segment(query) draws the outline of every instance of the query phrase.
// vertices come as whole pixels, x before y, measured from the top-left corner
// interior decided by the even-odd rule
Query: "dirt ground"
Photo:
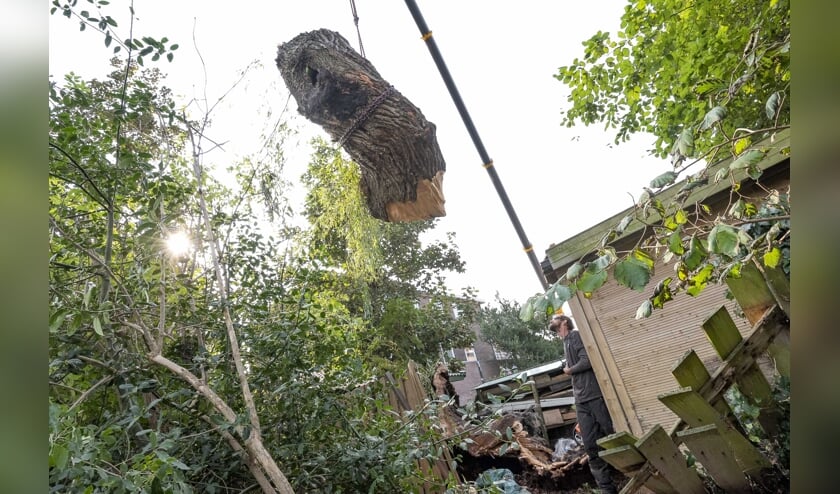
[[[569,473],[561,479],[552,480],[537,477],[527,472],[513,475],[519,485],[529,490],[530,494],[590,494],[599,492],[594,479],[588,469],[588,467],[583,467],[580,469]],[[615,472],[613,478],[615,484],[619,491],[630,479],[618,472]]]
[[[468,458],[459,465],[459,471],[465,479],[474,481],[480,473],[491,468],[508,469],[514,474],[514,479],[518,485],[527,489],[532,494],[590,494],[598,492],[595,481],[587,465],[582,465],[565,473],[562,477],[553,479],[548,476],[541,476],[523,466],[519,459],[506,457],[488,458]],[[612,476],[619,491],[630,479],[616,471]]]

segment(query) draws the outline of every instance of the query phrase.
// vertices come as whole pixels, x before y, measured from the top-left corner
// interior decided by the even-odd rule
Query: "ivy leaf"
[[[615,268],[614,277],[618,283],[631,289],[642,292],[650,280],[651,274],[650,267],[644,262],[634,257],[629,257],[616,264]]]
[[[547,297],[543,295],[536,299],[534,305],[534,314],[545,314],[548,309],[549,304]]]
[[[708,178],[700,178],[697,179],[686,181],[680,189],[680,191],[690,191],[696,188],[708,184]]]
[[[727,113],[725,108],[721,106],[716,106],[709,111],[705,116],[704,119],[699,128],[700,132],[711,128],[715,123],[719,121],[725,117]]]
[[[738,231],[730,225],[724,224],[717,224],[710,232],[708,236],[709,248],[711,252],[726,255],[730,257],[734,257],[738,255],[740,245]]]
[[[750,165],[748,168],[747,172],[748,176],[754,180],[758,180],[759,177],[763,174],[763,170],[757,166],[755,165]]]
[[[650,188],[661,188],[667,185],[673,184],[677,177],[677,173],[672,171],[668,171],[656,177],[650,181]]]
[[[756,164],[762,160],[766,153],[763,151],[756,149],[751,149],[741,155],[729,165],[729,169],[733,171],[740,169],[744,169]]]

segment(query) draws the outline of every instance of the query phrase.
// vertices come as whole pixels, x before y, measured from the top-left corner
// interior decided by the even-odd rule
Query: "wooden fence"
[[[656,425],[639,439],[624,431],[601,439],[598,443],[605,449],[599,456],[632,478],[622,490],[622,494],[633,493],[645,488],[656,493],[698,494],[708,492],[697,470],[687,465],[683,450],[689,450],[716,485],[728,493],[752,493],[750,479],[756,479],[766,469],[771,467],[771,461],[745,436],[723,395],[733,384],[751,402],[760,408],[758,422],[769,437],[777,433],[781,411],[773,396],[772,387],[756,362],[756,358],[766,353],[773,358],[776,373],[789,378],[789,313],[790,293],[788,280],[779,269],[768,270],[754,263],[744,267],[741,278],[726,281],[729,288],[752,326],[750,334],[744,340],[726,308],[722,306],[704,321],[702,328],[720,359],[717,369],[711,375],[694,350],[688,350],[675,364],[671,372],[678,386],[674,391],[658,395],[658,399],[680,418],[667,433],[661,425]]]
[[[409,362],[406,374],[399,379],[395,379],[391,373],[386,374],[389,393],[388,399],[390,407],[406,420],[405,411],[417,411],[423,408],[430,395],[419,374],[415,362]],[[418,479],[416,488],[413,492],[420,494],[439,494],[446,491],[446,483],[450,480],[457,482],[459,477],[453,466],[455,462],[446,446],[442,450],[442,458],[431,463],[424,459],[418,460],[423,479]]]

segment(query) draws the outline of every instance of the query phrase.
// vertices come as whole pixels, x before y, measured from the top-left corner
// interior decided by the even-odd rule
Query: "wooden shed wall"
[[[571,301],[571,309],[596,370],[607,369],[599,377],[617,431],[625,431],[641,436],[657,424],[670,425],[679,419],[657,399],[657,395],[674,390],[674,384],[671,369],[687,350],[693,348],[712,374],[720,363],[701,327],[703,322],[722,305],[726,305],[743,336],[749,332],[750,326],[746,318],[735,316],[741,313],[734,301],[725,300],[726,285],[710,285],[696,298],[682,293],[666,304],[664,310],[655,310],[648,319],[635,320],[635,311],[650,295],[650,290],[661,280],[674,274],[672,264],[666,265],[660,263],[656,267],[655,272],[647,289],[640,293],[619,285],[612,278],[588,300],[579,295]]]

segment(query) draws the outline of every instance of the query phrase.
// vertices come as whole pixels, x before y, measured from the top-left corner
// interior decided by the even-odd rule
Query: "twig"
[[[100,386],[106,384],[112,380],[113,380],[114,376],[110,375],[112,376],[107,376],[101,379],[94,384],[80,395],[72,405],[68,408],[67,412],[71,411],[77,406],[83,402],[90,394]]]

